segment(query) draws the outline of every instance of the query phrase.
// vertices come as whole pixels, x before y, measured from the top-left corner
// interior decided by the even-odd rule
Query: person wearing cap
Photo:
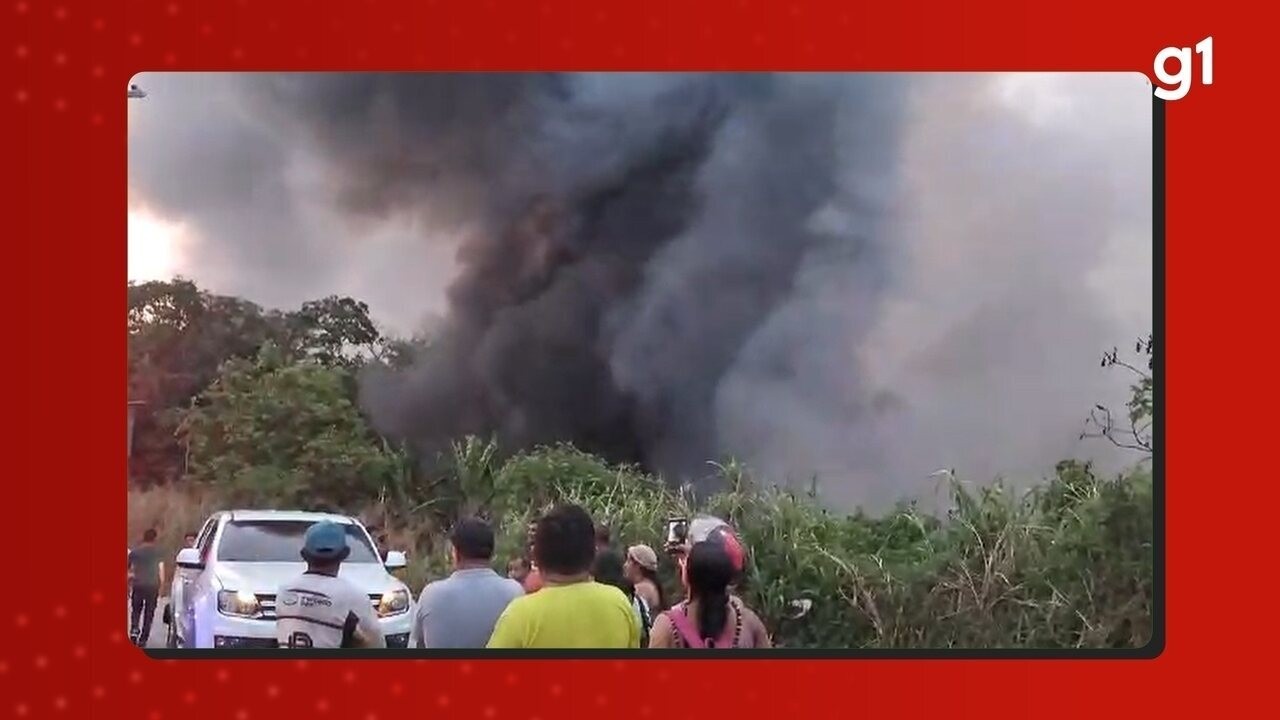
[[[665,597],[657,574],[658,556],[650,546],[639,544],[628,547],[624,567],[624,575],[634,588],[636,594],[654,614],[662,612],[666,609]]]
[[[634,584],[626,577],[625,564],[622,554],[610,551],[598,552],[591,569],[591,575],[594,582],[619,588],[631,603],[641,624],[641,634],[640,647],[647,647],[649,634],[654,619],[646,602],[636,594]]]
[[[307,570],[300,576],[282,585],[277,595],[277,638],[281,648],[386,648],[385,637],[378,622],[368,595],[337,575],[342,562],[349,554],[346,529],[341,524],[321,520],[306,531],[301,555],[307,564]]]

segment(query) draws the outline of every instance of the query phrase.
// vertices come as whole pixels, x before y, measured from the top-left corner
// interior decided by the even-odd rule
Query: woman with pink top
[[[682,564],[682,573],[687,599],[659,617],[651,630],[650,648],[767,648],[773,646],[762,622],[738,597],[730,595],[729,589],[739,569],[724,543],[713,541],[701,541],[693,544]]]

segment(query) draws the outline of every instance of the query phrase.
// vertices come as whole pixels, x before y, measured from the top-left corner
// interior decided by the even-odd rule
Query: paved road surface
[[[167,630],[168,626],[163,621],[163,611],[168,601],[168,597],[162,597],[158,600],[157,608],[146,645],[149,648],[164,648]],[[127,601],[125,619],[125,630],[127,635],[129,629],[129,622],[131,613]]]
[[[146,644],[147,648],[161,648],[165,647],[168,627],[164,622],[164,608],[168,601],[168,598],[161,598],[158,603],[150,634]]]

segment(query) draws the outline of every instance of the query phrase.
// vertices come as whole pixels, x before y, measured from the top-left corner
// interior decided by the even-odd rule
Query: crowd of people
[[[643,543],[616,550],[607,526],[595,523],[587,511],[576,505],[558,505],[529,525],[525,554],[507,563],[505,577],[494,570],[495,532],[485,520],[470,517],[456,522],[449,533],[453,570],[448,577],[425,585],[416,603],[409,642],[410,648],[609,649],[652,648],[767,648],[772,644],[763,622],[734,592],[745,562],[741,546],[728,528],[702,539],[672,544],[662,549],[678,569],[684,598],[671,604],[658,577],[660,554]],[[281,648],[385,647],[386,642],[366,595],[338,575],[349,550],[346,531],[332,522],[320,522],[307,529],[301,554],[308,568],[302,575],[281,585],[278,604],[292,608],[288,616],[277,619],[277,639]],[[133,571],[133,636],[147,638],[162,566],[155,573]],[[154,535],[130,557],[130,567],[153,566],[157,559],[148,554]]]
[[[635,544],[620,552],[614,548],[608,527],[596,524],[582,507],[561,504],[528,526],[527,553],[506,563],[506,578],[494,570],[495,532],[483,519],[469,518],[457,522],[449,533],[453,568],[449,577],[427,584],[417,600],[410,639],[411,648],[495,648],[514,649],[745,648],[768,647],[772,644],[762,622],[733,592],[743,564],[743,553],[732,534],[664,548],[677,566],[684,589],[684,600],[670,605],[658,576],[660,554],[647,545]],[[312,542],[312,534],[322,533],[322,523],[311,529],[304,551],[311,573],[337,574],[338,565],[317,565],[317,551],[328,551]],[[348,646],[381,646],[375,625],[360,622],[368,633],[355,632]],[[288,647],[289,627],[279,629],[281,644]]]

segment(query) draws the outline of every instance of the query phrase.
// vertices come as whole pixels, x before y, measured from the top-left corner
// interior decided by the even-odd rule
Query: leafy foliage
[[[698,502],[633,467],[615,466],[565,445],[519,453],[495,467],[496,445],[471,438],[455,446],[458,474],[490,500],[486,506],[469,508],[492,517],[499,532],[497,566],[522,552],[526,523],[555,501],[581,504],[626,544],[643,542],[659,548],[666,519],[704,511],[732,519],[750,550],[750,562],[742,593],[775,633],[777,642],[794,647],[1030,647],[1034,648],[1139,647],[1150,641],[1152,626],[1153,513],[1151,476],[1143,471],[1110,479],[1098,478],[1087,464],[1063,462],[1045,485],[1016,497],[999,484],[972,490],[953,480],[951,510],[940,519],[905,505],[883,517],[837,514],[821,507],[808,495],[757,487],[743,467],[732,463],[718,466],[726,491]],[[417,563],[416,577],[424,581],[448,572],[443,542],[434,542]],[[680,593],[674,566],[664,562],[661,574],[670,596]],[[813,601],[813,609],[801,620],[791,619],[791,602],[803,598]]]
[[[272,343],[287,361],[312,361],[325,365],[353,368],[380,351],[385,341],[369,316],[368,305],[352,299],[334,296],[305,303],[299,310],[288,313],[269,311],[243,299],[206,293],[190,281],[179,278],[169,282],[129,283],[128,291],[129,400],[141,402],[131,451],[130,472],[132,481],[147,485],[177,480],[185,471],[185,452],[175,436],[179,416],[217,376],[221,365],[227,360],[254,358],[266,343]],[[354,379],[347,377],[347,395],[355,395]]]
[[[1135,353],[1140,359],[1132,363],[1120,358],[1118,349],[1114,348],[1103,356],[1101,366],[1105,368],[1116,367],[1129,371],[1137,378],[1137,382],[1130,386],[1131,395],[1127,405],[1127,424],[1114,418],[1112,412],[1104,405],[1097,405],[1091,413],[1081,437],[1104,438],[1119,447],[1139,451],[1149,456],[1154,450],[1152,432],[1154,417],[1153,344],[1152,336],[1148,335],[1135,343]]]
[[[314,363],[285,364],[277,347],[267,343],[255,360],[233,359],[224,364],[218,378],[201,398],[201,402],[184,414],[181,432],[190,445],[190,477],[219,487],[230,501],[243,504],[291,507],[326,505],[347,506],[377,497],[395,467],[394,460],[380,450],[346,391],[347,371]]]
[[[397,368],[431,347],[427,340],[403,341],[381,337],[362,302],[336,297],[310,302],[294,313],[269,312],[243,300],[210,295],[185,280],[129,286],[130,398],[147,402],[135,439],[129,528],[157,526],[172,543],[214,507],[245,505],[292,508],[326,506],[362,515],[383,527],[394,545],[410,551],[414,588],[448,572],[446,531],[458,517],[477,515],[491,519],[499,533],[496,566],[523,552],[527,523],[555,502],[575,502],[609,525],[619,542],[660,546],[666,519],[708,511],[734,523],[750,552],[742,596],[760,614],[780,645],[795,647],[1137,647],[1152,638],[1154,539],[1153,479],[1145,466],[1115,478],[1100,478],[1087,463],[1062,462],[1044,484],[1018,495],[1000,484],[972,488],[952,478],[950,510],[938,517],[907,503],[881,517],[831,512],[810,494],[774,487],[731,459],[712,466],[724,491],[699,499],[631,465],[613,465],[564,443],[505,455],[493,440],[462,437],[438,458],[418,458],[372,433],[356,408],[354,375],[370,362]],[[1137,360],[1125,360],[1113,349],[1101,362],[1135,374],[1126,422],[1099,406],[1084,433],[1150,454],[1153,449],[1152,345],[1149,337],[1136,344]],[[660,574],[670,598],[681,592],[673,564],[663,561]],[[814,603],[803,619],[791,618],[791,602],[803,598]],[[192,482],[176,486],[148,487],[186,474]]]
[[[357,366],[360,361],[376,352],[382,337],[369,315],[368,304],[346,297],[330,296],[323,299],[304,303],[299,310],[288,315],[285,320],[288,343],[295,353],[326,365]]]
[[[184,451],[174,436],[177,419],[176,412],[184,407],[215,378],[221,363],[229,358],[252,357],[264,341],[272,337],[275,319],[250,302],[203,293],[190,281],[178,279],[170,283],[154,282],[128,285],[128,350],[130,399],[143,403],[135,428],[130,469],[134,482],[159,483],[177,479],[183,471]]]
[[[722,467],[738,474],[739,485],[699,503],[635,468],[617,467],[563,445],[523,452],[497,464],[495,445],[473,438],[458,443],[454,450],[461,473],[471,473],[459,486],[494,490],[487,507],[457,506],[457,512],[489,514],[499,534],[495,568],[523,552],[526,524],[552,502],[576,502],[609,525],[621,544],[645,543],[660,549],[666,519],[704,511],[732,518],[749,550],[748,572],[741,591],[746,602],[760,614],[780,645],[792,647],[917,648],[1019,647],[1024,648],[1139,648],[1151,639],[1154,589],[1152,480],[1145,471],[1104,480],[1087,465],[1065,461],[1043,486],[1019,496],[998,485],[974,489],[952,483],[952,507],[944,518],[923,514],[906,505],[882,517],[834,513],[817,505],[811,497],[777,489],[757,489],[741,467]],[[387,523],[394,543],[411,552],[410,580],[416,588],[449,572],[445,531],[450,522],[435,515],[400,514]],[[250,490],[264,503],[306,505],[315,492],[333,491],[340,483],[278,471],[279,463],[250,467],[218,465],[229,481],[217,486],[228,492]],[[659,572],[670,597],[680,597],[674,563],[663,560]],[[353,493],[331,495],[348,512],[369,508]],[[800,620],[791,618],[790,602],[803,598],[813,601],[812,610]],[[146,506],[144,491],[131,494],[131,505]],[[331,454],[327,465],[299,465],[340,471]],[[356,483],[365,494],[374,488]],[[380,521],[387,508],[375,509]]]

